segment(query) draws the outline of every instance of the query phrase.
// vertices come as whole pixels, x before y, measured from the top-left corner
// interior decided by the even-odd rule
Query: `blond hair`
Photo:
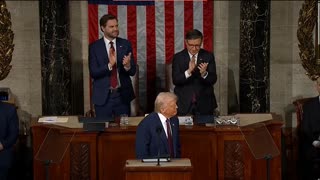
[[[160,112],[161,108],[162,108],[166,105],[171,101],[173,100],[177,101],[178,98],[177,97],[174,93],[168,92],[160,92],[157,96],[155,100],[154,107],[154,111],[156,112]]]

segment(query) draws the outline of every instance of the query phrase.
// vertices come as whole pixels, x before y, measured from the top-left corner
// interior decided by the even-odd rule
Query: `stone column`
[[[60,1],[42,0],[39,1],[40,11],[40,22],[41,62],[42,84],[42,105],[43,115],[69,115],[71,111],[71,71],[70,48],[69,15],[69,1]]]
[[[241,1],[240,24],[240,94],[240,112],[244,113],[253,112],[269,112],[270,110],[270,60],[270,1],[265,0],[261,1],[245,1]]]

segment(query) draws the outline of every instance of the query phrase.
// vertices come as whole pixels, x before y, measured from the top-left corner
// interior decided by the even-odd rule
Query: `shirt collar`
[[[105,37],[103,37],[105,43],[108,48],[109,46],[109,44],[111,41]],[[114,47],[116,46],[116,38],[112,40]]]
[[[191,59],[193,55],[188,51],[188,52],[190,59]],[[195,58],[197,59],[199,53],[197,53],[196,55],[195,53]]]
[[[167,118],[163,115],[164,114],[158,113],[158,115],[160,119],[160,120],[162,123],[162,124],[166,122]]]

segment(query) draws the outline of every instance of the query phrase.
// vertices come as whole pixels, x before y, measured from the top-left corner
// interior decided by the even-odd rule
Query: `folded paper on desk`
[[[47,117],[43,117],[39,118],[38,122],[45,123],[64,123],[68,122],[68,117],[64,117],[50,116],[45,116]]]
[[[151,163],[155,163],[159,160],[156,158],[145,158],[141,160],[143,161],[141,162]],[[160,157],[159,162],[170,162],[171,158],[170,160],[170,157],[166,158],[161,158]]]

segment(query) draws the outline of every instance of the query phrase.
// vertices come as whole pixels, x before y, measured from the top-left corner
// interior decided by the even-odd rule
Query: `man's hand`
[[[0,143],[0,150],[1,152],[4,148],[1,142]]]
[[[109,58],[109,63],[112,68],[115,64],[116,62],[116,53],[113,49],[113,51],[108,52],[110,53]]]
[[[205,75],[207,71],[208,63],[202,63],[200,64],[199,64],[198,68],[202,77],[203,76]]]
[[[131,53],[131,51],[129,54],[124,56],[123,59],[122,63],[125,68],[129,69],[130,67]]]
[[[189,65],[188,72],[190,75],[194,70],[196,66],[195,61],[195,59],[193,58],[189,61]]]

